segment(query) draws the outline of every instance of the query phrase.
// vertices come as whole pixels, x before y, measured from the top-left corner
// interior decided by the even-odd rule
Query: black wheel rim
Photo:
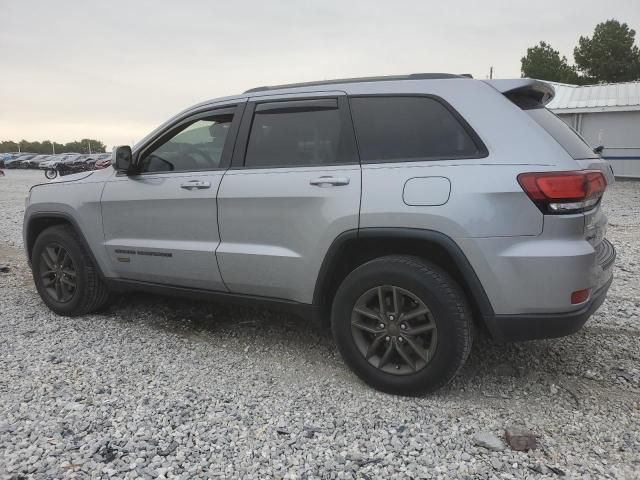
[[[42,286],[47,294],[54,300],[60,303],[67,303],[73,298],[77,289],[77,274],[75,266],[69,253],[59,244],[52,243],[45,246],[40,255],[39,264],[39,274]]]
[[[356,302],[352,311],[351,322],[352,336],[359,351],[371,365],[384,372],[396,375],[404,375],[416,373],[426,367],[433,357],[437,344],[437,330],[433,315],[424,302],[408,290],[390,285],[386,285],[373,288],[364,293]]]

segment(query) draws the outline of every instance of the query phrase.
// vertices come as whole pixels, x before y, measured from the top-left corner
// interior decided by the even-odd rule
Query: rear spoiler
[[[544,106],[551,101],[555,95],[555,90],[551,84],[538,80],[526,78],[520,79],[482,80],[503,94],[508,97],[526,97]]]

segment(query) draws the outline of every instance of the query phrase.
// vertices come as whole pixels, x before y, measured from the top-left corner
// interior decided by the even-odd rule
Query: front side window
[[[439,159],[471,158],[484,156],[484,152],[478,147],[467,131],[453,113],[437,100],[427,97],[405,97],[381,96],[379,97],[355,97],[350,99],[351,108],[361,160],[365,162],[385,162]]]
[[[326,109],[289,109],[256,111],[251,128],[245,159],[245,166],[251,168],[293,166],[304,166],[339,163],[340,159],[340,146],[342,131],[341,119],[338,108],[328,108]]]
[[[141,161],[141,172],[169,172],[212,170],[219,168],[223,150],[233,116],[229,114],[198,120],[183,127],[171,136],[171,138],[144,155]]]

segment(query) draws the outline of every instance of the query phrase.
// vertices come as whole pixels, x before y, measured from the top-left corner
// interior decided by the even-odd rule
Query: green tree
[[[18,145],[16,142],[12,141],[3,141],[1,142],[0,143],[0,153],[18,152]]]
[[[560,57],[559,51],[553,49],[551,45],[543,41],[537,45],[527,49],[527,55],[521,59],[521,71],[522,77],[526,77],[550,81],[565,83],[578,83],[580,80],[574,68],[568,64],[566,57]]]
[[[626,23],[621,23],[613,19],[596,25],[592,38],[581,36],[574,50],[574,57],[578,70],[595,82],[618,82],[631,81],[640,79],[640,52],[635,43],[635,31],[629,28]]]
[[[104,153],[106,148],[102,142],[98,140],[85,138],[81,140],[67,143],[64,147],[66,152],[72,152],[88,154],[90,149],[92,153]]]
[[[85,138],[79,141],[70,142],[63,144],[46,140],[42,142],[22,140],[20,142],[10,141],[0,141],[0,153],[17,152],[19,151],[24,152],[42,154],[52,154],[55,146],[55,154],[66,153],[82,153],[89,154],[89,147],[92,153],[103,153],[107,150],[104,143],[98,140]]]

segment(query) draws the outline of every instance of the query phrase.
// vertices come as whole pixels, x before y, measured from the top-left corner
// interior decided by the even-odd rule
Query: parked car
[[[6,160],[10,160],[12,159],[14,155],[11,153],[0,153],[0,168],[2,168],[4,167],[4,163]]]
[[[48,169],[53,167],[58,164],[67,162],[71,162],[77,154],[57,154],[59,155],[54,155],[49,159],[39,165],[39,169]]]
[[[40,163],[38,166],[39,169],[45,169],[50,168],[57,163],[61,161],[58,155],[52,155],[50,158]]]
[[[44,161],[48,160],[51,156],[52,155],[48,155],[42,154],[44,155],[37,155],[31,158],[32,159],[23,160],[21,163],[22,168],[38,168],[40,164]]]
[[[94,168],[97,169],[102,169],[111,166],[111,154],[109,153],[110,154],[105,154],[101,155],[99,159],[95,162]]]
[[[530,79],[478,80],[448,74],[419,74],[410,76],[354,79],[257,88],[236,96],[202,103],[177,115],[135,146],[114,148],[114,168],[88,172],[31,188],[24,219],[24,242],[37,289],[45,304],[59,315],[77,316],[95,311],[106,303],[109,292],[140,290],[285,308],[319,322],[329,321],[343,361],[372,387],[396,394],[420,394],[440,388],[456,374],[468,356],[476,327],[483,326],[498,340],[521,340],[562,336],[577,331],[603,301],[611,283],[616,249],[604,238],[607,220],[600,203],[608,183],[615,181],[607,164],[568,126],[543,106],[555,94],[551,85]]]
[[[37,155],[35,154],[21,154],[17,156],[16,156],[11,159],[7,160],[5,160],[5,168],[9,169],[13,169],[21,167],[20,166],[22,161],[28,160]]]

